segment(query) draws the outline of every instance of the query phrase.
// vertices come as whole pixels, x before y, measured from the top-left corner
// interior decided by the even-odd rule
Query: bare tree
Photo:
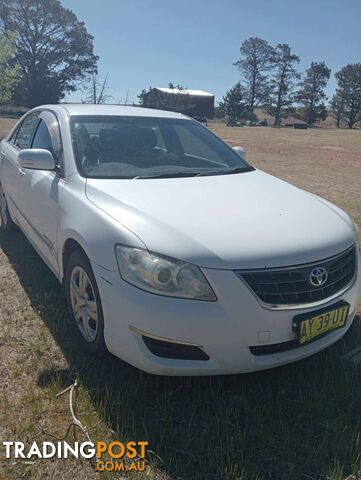
[[[86,90],[87,94],[85,100],[83,100],[83,103],[103,104],[107,102],[114,97],[106,93],[110,88],[108,85],[108,75],[107,73],[102,83],[99,79],[97,74],[93,73],[91,76],[91,84]]]
[[[254,111],[255,107],[263,105],[267,102],[270,92],[270,87],[268,79],[268,72],[272,69],[273,63],[274,49],[264,40],[257,37],[251,37],[243,42],[240,48],[240,59],[233,64],[241,71],[241,82],[245,89],[247,96],[247,102],[250,112]]]
[[[291,48],[286,44],[277,44],[273,58],[273,63],[275,68],[275,72],[270,83],[271,87],[270,99],[268,107],[268,111],[274,118],[274,125],[279,126],[281,122],[281,118],[289,114],[292,107],[295,101],[295,94],[294,89],[296,86],[296,80],[300,79],[300,75],[296,70],[295,65],[299,63],[299,57],[291,52]]]

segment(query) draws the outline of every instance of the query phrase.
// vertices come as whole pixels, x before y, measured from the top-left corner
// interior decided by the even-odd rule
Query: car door
[[[21,193],[20,178],[23,174],[23,171],[20,167],[18,160],[18,154],[21,149],[28,148],[31,144],[34,131],[37,125],[39,112],[33,112],[25,117],[24,119],[17,127],[9,138],[1,143],[1,180],[10,210],[11,214],[17,218],[18,222],[22,225],[21,208],[20,209],[21,199]]]
[[[59,213],[59,203],[60,191],[63,187],[65,183],[63,175],[62,154],[62,149],[59,125],[55,114],[49,111],[44,111],[39,114],[39,120],[31,144],[31,148],[42,149],[49,150],[53,155],[57,164],[56,171],[48,171],[24,169],[25,173],[21,178],[21,208],[26,219],[28,235],[54,273],[58,275],[57,244],[57,233]]]

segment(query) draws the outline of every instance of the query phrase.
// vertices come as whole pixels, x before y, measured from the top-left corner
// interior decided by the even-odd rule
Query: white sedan
[[[307,357],[334,343],[344,335],[353,321],[360,299],[361,262],[356,228],[347,214],[331,203],[254,168],[240,155],[199,123],[177,113],[121,106],[67,105],[39,106],[25,115],[1,144],[0,175],[1,221],[3,229],[10,230],[16,223],[64,287],[75,329],[83,346],[96,355],[110,352],[145,371],[167,375],[193,375],[247,372],[274,367]]]

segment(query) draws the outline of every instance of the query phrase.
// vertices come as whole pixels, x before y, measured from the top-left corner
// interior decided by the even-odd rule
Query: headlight
[[[116,245],[116,257],[121,277],[130,284],[152,293],[174,297],[191,299],[215,301],[216,297],[211,287],[199,268],[194,265],[172,258],[157,254],[151,253],[143,249]]]

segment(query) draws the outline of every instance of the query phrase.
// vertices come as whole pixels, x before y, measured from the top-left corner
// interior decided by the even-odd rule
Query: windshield
[[[194,120],[130,116],[77,116],[71,118],[71,132],[75,155],[80,173],[86,177],[95,178],[161,178],[183,176],[219,175],[245,172],[253,169],[240,156],[207,129]]]

